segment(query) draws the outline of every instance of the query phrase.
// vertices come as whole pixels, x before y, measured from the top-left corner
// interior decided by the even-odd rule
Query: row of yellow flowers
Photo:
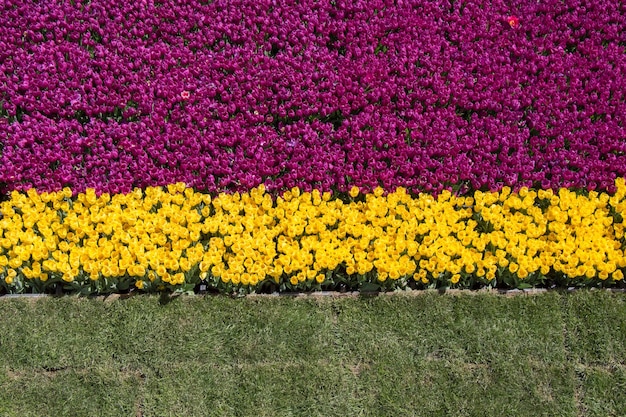
[[[402,188],[385,195],[381,188],[363,196],[356,187],[342,198],[319,192],[302,192],[295,188],[274,199],[262,186],[245,193],[211,195],[199,193],[181,183],[116,195],[96,195],[92,189],[73,197],[69,188],[56,193],[14,192],[0,206],[0,280],[9,292],[42,287],[53,281],[101,292],[124,289],[124,283],[141,288],[179,288],[204,281],[219,288],[253,288],[263,282],[273,282],[285,289],[319,288],[342,279],[392,286],[414,281],[422,285],[489,285],[503,281],[512,286],[560,277],[578,282],[621,281],[626,264],[623,216],[626,192],[624,180],[618,178],[616,194],[521,189],[517,194],[505,187],[501,192],[476,192],[470,197],[457,197],[446,191],[436,197],[424,194],[412,197]]]

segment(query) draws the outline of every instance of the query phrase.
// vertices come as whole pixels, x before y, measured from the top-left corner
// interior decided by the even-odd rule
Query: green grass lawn
[[[112,300],[78,298],[0,299],[0,313],[3,322],[0,338],[0,416],[456,416],[626,416],[626,294],[581,291],[570,294],[556,293],[510,297],[485,294],[441,295],[432,292],[415,296],[395,295],[366,298],[270,298],[180,297],[162,305],[158,297],[142,296]]]

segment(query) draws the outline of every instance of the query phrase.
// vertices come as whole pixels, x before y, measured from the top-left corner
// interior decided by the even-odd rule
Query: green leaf
[[[116,286],[118,290],[123,291],[128,290],[128,289],[130,285],[129,281],[125,280],[120,280],[117,284]]]
[[[194,294],[195,284],[190,283],[186,283],[181,285],[175,290],[175,293],[188,294]]]
[[[361,291],[364,292],[375,292],[380,290],[381,286],[375,283],[369,282],[365,282],[361,287]]]

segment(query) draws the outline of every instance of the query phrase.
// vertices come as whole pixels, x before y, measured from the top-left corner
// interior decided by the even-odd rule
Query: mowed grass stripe
[[[553,292],[529,296],[503,297],[491,294],[456,295],[391,296],[367,298],[272,298],[180,297],[163,305],[155,295],[110,301],[74,297],[0,300],[0,313],[4,321],[0,339],[0,416],[181,416],[473,416],[617,416],[626,415],[626,374],[625,353],[626,294],[582,291],[571,294]]]

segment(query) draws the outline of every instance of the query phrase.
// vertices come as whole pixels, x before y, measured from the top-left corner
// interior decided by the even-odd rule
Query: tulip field
[[[363,416],[626,417],[626,1],[609,0],[0,0],[0,416],[151,416]]]
[[[351,289],[380,290],[415,288],[510,288],[588,286],[623,286],[626,243],[624,238],[626,155],[626,5],[611,0],[542,2],[516,1],[299,1],[184,1],[171,4],[156,0],[116,1],[3,2],[0,6],[0,283],[4,293],[69,291],[90,294],[136,291],[215,291],[233,293]]]

